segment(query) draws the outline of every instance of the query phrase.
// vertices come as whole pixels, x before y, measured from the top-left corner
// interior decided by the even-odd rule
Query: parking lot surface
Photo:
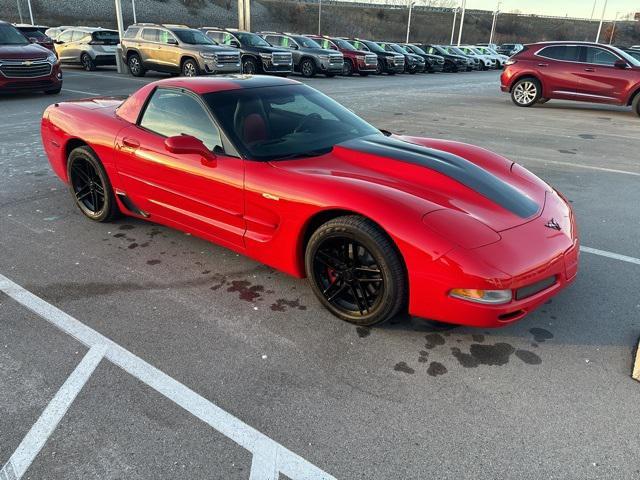
[[[639,278],[640,122],[628,109],[557,101],[528,109],[518,108],[499,89],[498,72],[305,80],[375,125],[394,132],[451,139],[479,145],[518,161],[562,192],[574,203],[584,247],[578,279],[570,288],[519,323],[497,330],[444,327],[420,319],[400,318],[377,329],[356,328],[333,317],[319,305],[304,280],[293,279],[215,245],[171,229],[125,217],[110,225],[89,222],[76,210],[64,185],[52,174],[40,143],[39,122],[43,108],[54,102],[98,95],[127,95],[159,75],[137,79],[108,70],[89,72],[68,68],[61,96],[17,95],[0,97],[0,348],[0,465],[6,464],[28,434],[64,385],[75,392],[50,435],[26,470],[25,479],[273,478],[274,465],[288,464],[291,478],[438,479],[516,478],[521,479],[628,479],[640,477],[640,386],[630,378],[632,357],[640,332]],[[82,334],[65,331],[60,325],[82,328]],[[89,365],[83,382],[72,381]],[[233,437],[249,431],[254,437]]]

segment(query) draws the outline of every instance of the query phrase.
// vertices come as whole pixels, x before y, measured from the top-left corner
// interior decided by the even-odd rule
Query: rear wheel
[[[324,306],[332,313],[343,320],[359,325],[369,326],[379,324],[392,318],[406,305],[407,289],[406,277],[403,264],[399,254],[389,238],[381,229],[368,219],[356,215],[339,217],[329,221],[318,228],[311,237],[306,250],[305,259],[306,272],[314,292]]]
[[[86,217],[99,222],[106,222],[111,220],[119,213],[112,188],[107,175],[100,161],[94,152],[87,145],[73,150],[68,157],[67,172],[69,187],[76,205]]]
[[[95,71],[96,69],[96,65],[94,61],[89,54],[85,52],[81,56],[81,64],[83,68],[87,71]]]
[[[315,64],[312,60],[307,58],[302,61],[300,65],[300,71],[303,77],[310,78],[316,75],[316,68]]]
[[[352,62],[349,60],[344,60],[342,76],[352,76],[353,72],[354,71]]]
[[[524,78],[517,81],[512,89],[511,96],[513,103],[521,107],[528,107],[533,105],[541,98],[541,87],[539,81],[534,78]]]
[[[133,76],[137,77],[141,77],[145,75],[146,69],[143,67],[141,59],[139,55],[133,52],[128,58],[127,63],[129,71]]]

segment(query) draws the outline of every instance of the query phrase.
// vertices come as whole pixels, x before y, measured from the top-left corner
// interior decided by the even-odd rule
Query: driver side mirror
[[[621,59],[619,59],[615,61],[614,66],[616,68],[622,69],[626,69],[628,65],[627,62]]]
[[[170,153],[179,154],[192,154],[199,155],[203,158],[201,161],[203,165],[212,167],[216,166],[216,155],[207,148],[202,141],[195,137],[188,135],[176,135],[165,139],[165,147]]]
[[[30,43],[36,43],[38,42],[37,38],[33,37],[29,37],[28,39]]]
[[[64,41],[58,40],[54,40],[54,43],[58,45],[61,45],[65,43]]]
[[[240,48],[240,43],[236,40],[231,40],[229,45],[236,48]]]
[[[178,41],[176,39],[172,38],[168,38],[166,43],[170,45],[178,45]]]
[[[297,44],[293,43],[289,45],[289,49],[290,48],[294,50],[298,50],[299,48],[299,46]]]

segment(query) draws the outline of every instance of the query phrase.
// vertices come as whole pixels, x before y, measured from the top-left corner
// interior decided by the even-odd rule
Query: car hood
[[[185,45],[184,48],[199,52],[203,52],[217,53],[215,54],[222,53],[235,54],[239,54],[238,50],[234,48],[226,47],[228,46],[208,45]]]
[[[27,45],[0,45],[0,59],[11,60],[29,60],[46,59],[50,52],[49,50],[37,44],[29,44]]]
[[[326,49],[318,48],[309,48],[303,47],[298,50],[305,52],[311,53],[317,55],[342,55],[339,51]]]
[[[467,214],[498,232],[529,222],[539,216],[544,206],[548,186],[524,169],[505,159],[485,150],[465,144],[435,140],[400,137],[388,137],[381,135],[372,135],[347,141],[335,146],[331,152],[323,156],[291,161],[275,162],[276,167],[297,170],[301,174],[324,175],[354,182],[361,186],[364,181],[367,188],[377,186],[399,190],[423,201],[425,214],[435,210],[450,209]],[[437,148],[426,147],[413,141],[432,142]]]
[[[247,47],[250,48],[255,48],[261,52],[266,53],[291,53],[290,49],[276,47],[266,46],[260,46],[256,47]]]

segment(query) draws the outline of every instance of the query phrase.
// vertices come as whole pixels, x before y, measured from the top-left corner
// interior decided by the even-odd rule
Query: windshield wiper
[[[275,160],[282,160],[298,158],[316,157],[327,153],[331,151],[332,147],[321,149],[302,152],[296,153],[279,157]]]

